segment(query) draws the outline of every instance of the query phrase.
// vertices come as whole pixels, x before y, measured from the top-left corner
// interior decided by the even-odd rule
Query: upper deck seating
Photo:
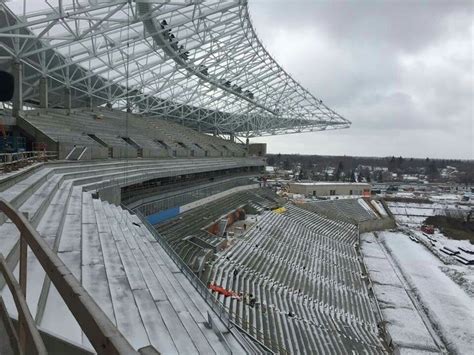
[[[243,145],[234,143],[212,136],[200,133],[184,126],[164,120],[147,118],[119,111],[97,108],[91,111],[87,109],[76,109],[70,112],[60,109],[37,110],[24,112],[24,120],[29,124],[19,124],[22,128],[29,130],[31,135],[37,132],[31,132],[31,126],[54,141],[63,145],[79,145],[98,148],[99,147],[111,149],[111,156],[119,158],[128,157],[240,157],[246,156],[246,150]]]

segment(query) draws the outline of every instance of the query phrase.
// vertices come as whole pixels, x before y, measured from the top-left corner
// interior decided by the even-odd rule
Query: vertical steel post
[[[48,101],[49,100],[48,95],[48,78],[46,77],[42,77],[40,78],[39,87],[39,94],[40,108],[48,109]]]
[[[23,65],[20,61],[16,61],[12,63],[12,73],[14,77],[14,93],[12,101],[12,113],[16,118],[23,109]]]
[[[27,281],[27,243],[25,239],[23,234],[21,232],[20,237],[20,250],[19,273],[19,282],[21,291],[24,298],[26,301]],[[18,321],[18,332],[20,347],[25,354],[27,353],[26,324],[24,316],[19,314]]]

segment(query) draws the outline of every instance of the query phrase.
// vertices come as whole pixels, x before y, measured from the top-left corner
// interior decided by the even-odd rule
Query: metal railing
[[[18,350],[25,354],[47,354],[45,346],[27,305],[26,300],[26,287],[24,277],[22,272],[20,272],[20,285],[16,280],[13,274],[8,267],[4,258],[3,254],[0,253],[0,272],[3,276],[10,291],[18,312],[17,332],[14,337],[17,342],[18,340]],[[1,310],[6,312],[6,308]]]
[[[32,164],[36,162],[44,162],[49,160],[58,159],[58,153],[54,151],[24,151],[26,152],[8,153],[0,153],[0,171],[4,173],[17,170],[26,166]]]
[[[17,284],[1,256],[0,261],[0,270],[6,279],[17,305],[19,316],[19,339],[21,348],[25,354],[47,354],[37,330],[26,303],[27,273],[27,250],[29,246],[83,331],[98,354],[138,354],[95,302],[58,256],[54,253],[22,214],[18,213],[8,202],[0,199],[0,209],[16,226],[20,232],[19,284]]]
[[[245,321],[242,317],[238,317],[236,313],[229,310],[228,311],[229,313],[235,321],[233,321],[233,324],[247,334],[247,336],[251,337],[253,341],[259,344],[259,345],[263,345],[266,350],[273,354],[274,352],[265,345],[269,343],[278,350],[278,354],[284,355],[291,353],[286,349],[275,343],[275,339],[274,341],[269,334],[263,331],[252,325],[246,320]],[[250,329],[255,335],[255,336],[250,335],[248,331],[244,329]],[[264,340],[262,341],[258,340],[259,338]]]
[[[208,287],[203,283],[191,269],[181,258],[140,212],[136,211],[130,213],[135,213],[137,216],[154,237],[154,238],[166,252],[170,258],[174,261],[178,268],[190,282],[213,310],[218,317],[226,326],[230,326],[230,319],[226,310],[222,304],[215,299],[209,291]]]
[[[236,327],[239,331],[244,332],[247,337],[259,347],[264,349],[268,353],[273,354],[274,352],[263,343],[251,335],[246,331],[235,321],[236,317],[231,315],[224,305],[217,299],[213,295],[208,288],[202,281],[181,258],[176,252],[139,211],[131,212],[128,208],[127,210],[132,213],[136,214],[155,239],[165,251],[170,258],[174,261],[178,268],[185,276],[200,295],[214,312],[224,325],[228,328]],[[256,333],[260,331],[257,328],[253,327]]]
[[[93,187],[89,187],[85,188],[85,191],[93,190],[97,191],[103,188],[129,186],[133,184],[158,178],[168,177],[172,173],[190,174],[228,169],[236,166],[230,166],[230,162],[226,162],[227,166],[223,165],[211,165],[209,166],[203,165],[196,167],[192,165],[184,166],[174,166],[171,168],[177,170],[157,171],[151,168],[149,172],[142,172],[137,175],[137,173],[133,171],[125,171],[121,174],[117,176],[112,176],[106,180],[101,181],[94,184]],[[244,161],[242,157],[240,164],[240,167],[249,166],[256,166],[253,161],[247,158]],[[211,162],[218,162],[216,158]]]
[[[142,204],[134,208],[140,211],[140,213],[147,216],[173,207],[180,206],[199,200],[236,187],[252,184],[251,177],[247,176],[243,177],[238,177],[216,182],[197,185],[167,194],[161,197],[157,196],[150,198],[150,199],[154,198],[154,201],[145,202]]]

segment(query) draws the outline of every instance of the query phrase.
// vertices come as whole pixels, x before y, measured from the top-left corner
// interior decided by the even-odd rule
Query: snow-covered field
[[[460,205],[456,203],[440,203],[436,202],[431,204],[425,203],[390,202],[387,202],[389,208],[396,218],[400,216],[426,217],[431,216],[437,215],[457,217],[462,217],[466,215],[469,211],[471,207],[466,205]]]
[[[441,260],[444,265],[442,270],[467,292],[471,297],[474,296],[474,265],[468,266],[461,263],[453,256],[448,256],[440,250],[444,247],[447,247],[453,250],[459,251],[460,255],[467,258],[473,258],[473,256],[460,250],[459,248],[474,250],[474,246],[467,240],[454,240],[446,237],[441,233],[437,229],[433,235],[427,235],[417,229],[411,229],[411,231],[423,245],[433,253],[437,257]]]
[[[387,330],[392,337],[395,344],[400,347],[400,354],[417,354],[441,351],[445,347],[449,353],[460,354],[474,354],[474,266],[463,265],[453,256],[449,256],[439,250],[445,247],[458,251],[467,258],[473,257],[458,248],[474,250],[474,246],[467,240],[455,240],[447,238],[437,229],[433,235],[422,234],[420,227],[428,216],[443,215],[463,218],[471,207],[459,205],[456,201],[444,196],[430,203],[388,202],[389,207],[400,227],[400,231],[378,232],[378,239],[374,234],[368,233],[361,236],[361,249],[374,286],[374,292],[384,317],[387,322]]]
[[[464,252],[460,248],[474,251],[474,245],[467,240],[456,240],[448,238],[436,229],[434,235],[427,235],[421,232],[420,228],[427,216],[442,215],[447,215],[462,218],[466,215],[470,207],[457,205],[453,204],[447,205],[436,203],[430,204],[426,204],[399,202],[389,202],[389,207],[394,216],[397,223],[403,227],[407,227],[410,232],[415,234],[420,241],[445,263],[449,265],[460,266],[460,272],[464,273],[470,279],[469,274],[474,273],[473,268],[466,266],[461,263],[453,256],[448,256],[440,250],[444,247],[459,251],[460,255],[468,259],[474,258],[474,256]],[[470,293],[474,293],[474,282],[472,282],[470,288]],[[468,286],[468,283],[463,282],[464,286]],[[452,272],[448,274],[454,275]]]
[[[436,257],[422,244],[413,242],[409,237],[400,232],[380,232],[379,237],[388,252],[393,259],[398,269],[422,306],[433,326],[444,341],[445,345],[450,352],[458,354],[474,354],[474,300],[441,269],[447,267],[440,259]],[[403,315],[394,311],[394,316],[399,318]],[[400,306],[394,305],[400,308],[403,313],[405,308]]]
[[[402,276],[385,251],[383,245],[379,244],[373,233],[366,233],[361,235],[361,249],[373,286],[373,290],[380,307],[383,317],[386,322],[385,326],[394,344],[401,354],[414,353],[438,353],[438,348],[434,339],[430,332],[425,325],[423,320],[405,287]]]

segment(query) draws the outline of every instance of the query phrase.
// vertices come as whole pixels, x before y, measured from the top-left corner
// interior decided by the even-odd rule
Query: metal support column
[[[15,61],[12,65],[12,73],[14,77],[14,93],[12,101],[12,106],[13,116],[17,117],[22,110],[23,106],[23,89],[22,85],[23,81],[23,63]]]
[[[40,80],[39,85],[39,94],[40,108],[48,109],[48,78],[43,76]]]
[[[69,88],[65,88],[64,93],[64,107],[65,109],[70,110],[72,107],[72,100],[71,89]]]

